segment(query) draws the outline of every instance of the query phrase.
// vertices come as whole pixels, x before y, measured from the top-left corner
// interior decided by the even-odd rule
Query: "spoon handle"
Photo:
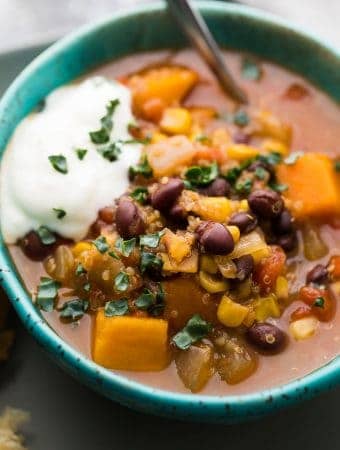
[[[247,97],[245,93],[237,84],[227,68],[222,56],[221,52],[215,40],[209,30],[203,18],[199,12],[192,8],[188,0],[167,0],[168,6],[184,32],[205,61],[209,66],[226,92],[236,101],[242,103],[247,103]]]

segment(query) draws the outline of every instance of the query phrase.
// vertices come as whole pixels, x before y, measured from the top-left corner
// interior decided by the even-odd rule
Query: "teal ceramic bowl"
[[[230,423],[257,417],[311,397],[338,384],[340,380],[340,357],[336,358],[329,364],[298,380],[275,388],[241,396],[210,396],[182,394],[160,390],[140,384],[106,370],[83,356],[60,339],[41,317],[24,288],[5,247],[1,241],[0,258],[0,280],[23,323],[54,360],[74,377],[102,394],[129,407],[145,412],[189,420]],[[185,39],[177,30],[164,5],[158,3],[140,7],[132,12],[118,13],[107,20],[82,29],[57,43],[44,52],[23,71],[9,88],[0,104],[0,151],[4,151],[7,142],[20,120],[31,111],[33,107],[53,89],[79,76],[97,65],[127,54],[145,50],[165,48],[178,48],[186,45]],[[249,51],[263,58],[271,60],[303,75],[336,100],[340,101],[340,54],[313,36],[292,27],[283,21],[262,12],[240,6],[223,3],[201,1],[200,7],[212,31],[221,45],[233,49]]]

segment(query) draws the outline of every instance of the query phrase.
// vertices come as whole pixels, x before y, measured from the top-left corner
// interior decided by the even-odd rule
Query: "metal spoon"
[[[215,40],[209,30],[202,16],[199,11],[193,9],[188,0],[167,0],[168,7],[182,29],[197,50],[216,76],[224,90],[236,101],[242,103],[247,103],[247,96],[243,90],[236,82],[229,71],[224,61],[220,50]]]

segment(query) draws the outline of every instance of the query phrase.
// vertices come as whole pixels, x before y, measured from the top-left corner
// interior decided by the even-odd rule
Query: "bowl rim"
[[[207,395],[175,392],[153,387],[130,379],[122,375],[110,371],[96,364],[60,338],[56,333],[39,314],[15,270],[5,245],[3,243],[0,251],[0,281],[20,317],[30,332],[45,349],[56,358],[59,364],[68,370],[71,374],[102,393],[128,406],[145,410],[156,410],[156,413],[181,417],[207,419],[208,414],[214,419],[226,420],[231,417],[254,416],[294,403],[300,399],[311,397],[320,392],[336,385],[340,382],[340,360],[339,356],[306,376],[275,387],[239,395]],[[60,40],[44,51],[29,64],[14,81],[6,91],[0,102],[0,120],[9,104],[13,101],[17,90],[41,64],[53,59],[58,52],[73,45],[76,41],[94,33],[101,27],[112,24],[121,18],[134,16],[140,13],[149,14],[166,11],[162,2],[154,2],[136,7],[124,9],[103,20],[84,26]],[[292,31],[327,50],[337,58],[340,58],[339,50],[307,31],[269,13],[242,5],[212,1],[201,1],[198,6],[203,12],[226,13],[253,19],[265,25],[274,25],[287,30]]]

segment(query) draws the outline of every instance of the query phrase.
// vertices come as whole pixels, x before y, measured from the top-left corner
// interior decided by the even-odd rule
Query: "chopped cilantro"
[[[242,171],[240,167],[238,166],[237,166],[228,170],[228,171],[225,176],[226,179],[232,184],[234,184],[240,175]]]
[[[113,251],[109,251],[108,254],[109,256],[115,259],[119,260],[121,258]]]
[[[263,180],[265,179],[268,173],[264,168],[259,166],[255,170],[255,175],[258,179]]]
[[[145,288],[142,293],[135,301],[135,306],[139,309],[143,310],[147,310],[153,305],[155,300],[155,296],[150,290]]]
[[[105,316],[109,317],[126,315],[129,311],[128,300],[125,298],[121,298],[123,299],[109,301],[105,303],[104,312]]]
[[[208,166],[192,166],[185,172],[185,176],[186,180],[190,182],[194,186],[204,186],[209,184],[218,177],[218,166],[216,162],[215,162]]]
[[[74,299],[64,303],[61,309],[60,316],[61,317],[65,319],[69,319],[73,321],[81,319],[86,311],[87,311],[89,304],[87,300],[78,299]]]
[[[36,302],[39,307],[46,312],[51,312],[54,308],[54,304],[58,293],[58,289],[61,287],[60,283],[50,278],[46,277],[41,277],[36,299]]]
[[[274,152],[272,152],[267,155],[260,155],[257,159],[267,164],[271,165],[275,165],[279,164],[282,160],[282,157],[280,153]]]
[[[259,81],[262,75],[262,70],[260,66],[254,59],[247,57],[245,58],[244,58],[242,62],[241,73],[243,78],[248,80]]]
[[[79,276],[83,274],[86,274],[87,272],[86,270],[81,263],[78,263],[77,268],[76,266],[76,270],[75,272],[77,276]]]
[[[87,292],[89,292],[91,288],[91,284],[90,283],[86,283],[83,285],[83,289]]]
[[[68,174],[67,161],[64,155],[59,154],[61,155],[50,155],[48,158],[53,168],[57,171],[63,174]]]
[[[164,231],[160,231],[152,234],[142,235],[140,237],[140,245],[142,246],[146,246],[152,248],[156,248],[159,244],[161,238],[164,234]]]
[[[109,249],[109,245],[107,243],[105,236],[99,236],[97,239],[92,241],[92,242],[96,247],[99,252],[103,254],[104,253]]]
[[[94,144],[104,144],[108,142],[109,142],[110,138],[109,132],[106,129],[102,128],[101,129],[94,131],[93,131],[89,133],[91,140]]]
[[[250,193],[253,183],[254,182],[250,179],[245,179],[247,180],[241,181],[236,183],[235,188],[238,194],[243,194],[247,195]]]
[[[48,228],[44,226],[40,226],[37,231],[37,233],[41,241],[44,245],[50,245],[56,242],[56,237]]]
[[[240,127],[244,127],[248,125],[250,121],[250,119],[247,113],[243,110],[239,110],[234,114],[233,119],[234,124]]]
[[[130,195],[131,197],[139,203],[141,204],[145,204],[148,198],[148,189],[143,187],[138,187],[134,189],[134,190]]]
[[[152,175],[152,170],[148,162],[147,157],[148,156],[144,155],[141,160],[139,164],[132,166],[129,167],[129,175],[131,179],[134,179],[137,175],[141,175],[145,178],[150,178]]]
[[[57,219],[61,220],[63,218],[66,216],[66,211],[62,209],[57,208],[53,208],[53,210],[56,214]]]
[[[119,237],[115,243],[116,250],[117,249],[123,256],[127,257],[130,256],[136,245],[136,238],[128,239],[130,240],[125,240]]]
[[[121,153],[123,144],[123,142],[119,141],[115,141],[117,142],[112,142],[105,146],[100,147],[96,150],[100,153],[104,159],[106,159],[111,162],[112,162],[116,161]]]
[[[324,308],[324,305],[325,301],[323,297],[319,297],[317,298],[316,298],[313,304],[313,306],[321,308]]]
[[[75,151],[79,160],[83,160],[87,153],[87,150],[82,148],[77,148]]]
[[[272,190],[279,192],[283,192],[285,191],[290,187],[287,184],[272,182],[271,183],[270,181],[269,186]]]
[[[185,350],[189,348],[192,344],[204,338],[210,332],[212,328],[211,324],[210,324],[203,319],[201,317],[199,314],[195,314],[187,323],[185,327],[174,336],[173,336],[172,340],[179,349]]]
[[[122,292],[127,290],[129,285],[129,277],[125,272],[121,271],[120,271],[116,277],[115,276],[114,284],[116,291]]]
[[[305,154],[304,153],[303,151],[295,151],[297,152],[292,152],[289,156],[284,159],[284,163],[287,165],[291,165],[295,164],[298,159]]]
[[[162,269],[163,263],[162,259],[161,259],[154,254],[149,252],[142,251],[141,254],[140,265],[140,269],[142,274],[149,270],[154,270],[159,271]]]
[[[157,283],[157,291],[152,290],[145,288],[142,293],[135,301],[135,306],[139,309],[147,311],[154,316],[158,316],[163,313],[164,308],[164,304],[165,294],[161,283]]]
[[[111,100],[106,107],[107,114],[100,119],[101,124],[101,128],[95,131],[89,133],[91,140],[94,144],[104,144],[110,141],[110,133],[113,127],[113,123],[112,118],[114,112],[116,108],[119,104],[119,99]]]

